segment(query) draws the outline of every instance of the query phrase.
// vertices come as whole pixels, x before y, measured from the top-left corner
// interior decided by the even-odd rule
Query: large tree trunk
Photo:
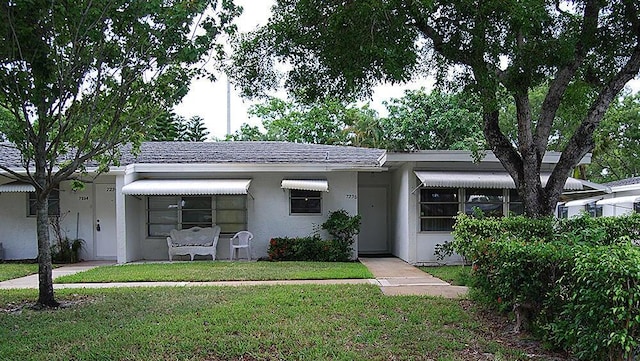
[[[39,272],[39,294],[37,304],[49,307],[57,307],[59,304],[54,297],[52,273],[52,264],[50,243],[49,226],[48,201],[48,195],[42,201],[37,191],[36,213],[37,217],[38,258]]]

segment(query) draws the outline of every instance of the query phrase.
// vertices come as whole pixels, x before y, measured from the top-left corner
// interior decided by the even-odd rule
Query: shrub
[[[600,360],[631,360],[640,350],[640,248],[627,244],[614,246],[579,247],[576,253],[575,264],[571,271],[570,278],[571,282],[563,282],[567,290],[568,298],[555,318],[547,324],[550,339],[574,352],[579,359]]]
[[[269,259],[275,261],[309,261],[332,262],[345,262],[350,260],[351,256],[351,247],[345,248],[343,242],[332,240],[322,240],[318,235],[308,237],[292,238],[284,237],[271,239],[268,250]]]
[[[567,220],[513,218],[491,219],[478,219],[462,215],[458,217],[454,230],[453,248],[472,263],[472,282],[477,298],[503,311],[514,311],[516,318],[516,329],[530,325],[556,346],[570,351],[583,360],[631,360],[640,349],[640,248],[632,244],[640,238],[640,214],[626,217],[597,218],[579,217]]]
[[[80,239],[75,239],[63,238],[56,241],[51,247],[51,253],[52,261],[56,263],[74,263],[79,262],[79,255],[81,250],[84,246],[84,240]]]
[[[359,215],[353,216],[349,216],[345,210],[339,210],[330,213],[327,221],[322,224],[321,228],[327,230],[332,237],[330,240],[322,240],[318,234],[307,237],[292,238],[284,237],[271,239],[268,250],[269,259],[272,260],[341,262],[345,262],[351,260],[353,240],[354,236],[359,233],[360,222],[361,218]]]

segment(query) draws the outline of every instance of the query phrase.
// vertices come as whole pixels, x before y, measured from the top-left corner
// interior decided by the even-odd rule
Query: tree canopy
[[[223,34],[232,33],[235,28],[231,21],[241,11],[229,1],[207,0],[132,1],[118,0],[102,0],[61,2],[46,0],[19,0],[2,3],[0,9],[0,106],[11,113],[11,121],[2,123],[1,133],[5,133],[12,146],[22,152],[24,173],[0,165],[11,177],[35,185],[40,289],[38,302],[43,305],[57,305],[53,295],[47,207],[49,194],[64,180],[75,178],[90,159],[103,165],[116,164],[120,146],[126,143],[139,144],[159,113],[157,109],[169,109],[186,94],[191,78],[202,71],[203,60],[208,57],[221,58],[223,48],[216,43]]]
[[[592,163],[588,170],[591,179],[598,181],[605,182],[640,176],[640,94],[623,96],[614,102],[602,122],[601,126],[595,133],[596,145],[593,152]]]
[[[408,81],[416,74],[434,74],[442,87],[463,87],[476,93],[482,107],[482,128],[488,145],[514,180],[527,215],[535,217],[552,214],[565,182],[573,169],[594,146],[594,134],[606,111],[627,82],[637,76],[640,66],[640,2],[628,0],[535,1],[531,0],[390,1],[278,0],[267,24],[241,37],[235,48],[233,76],[248,95],[259,95],[267,89],[284,85],[292,95],[304,100],[341,96],[347,99],[370,95],[372,86],[385,82],[396,83]],[[560,147],[563,154],[544,187],[539,176],[542,159],[555,135],[552,131],[561,105],[568,106],[572,87],[585,87],[589,89],[579,100],[586,105],[575,130]],[[500,92],[507,94],[516,110],[517,137],[514,143],[500,125]],[[530,93],[543,84],[547,85],[538,114],[533,114]],[[280,74],[275,64],[288,64]]]
[[[390,99],[384,102],[389,116],[381,117],[368,104],[361,106],[331,100],[309,104],[272,98],[263,103],[252,106],[249,111],[250,115],[261,119],[265,133],[258,127],[245,124],[234,134],[227,137],[228,140],[261,140],[374,147],[398,151],[410,151],[432,149],[482,149],[482,133],[479,122],[481,113],[471,97],[461,93],[447,94],[436,91],[428,93],[423,89],[406,91],[403,97]]]

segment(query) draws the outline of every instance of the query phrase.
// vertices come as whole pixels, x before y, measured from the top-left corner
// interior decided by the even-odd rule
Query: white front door
[[[95,235],[94,239],[95,245],[96,258],[101,259],[116,259],[117,255],[116,226],[115,188],[115,184],[95,184],[95,190],[96,194],[95,199],[95,214],[94,231]]]
[[[358,189],[358,211],[362,218],[361,223],[360,232],[358,236],[358,254],[377,254],[388,253],[387,230],[387,189],[384,187],[363,187]]]

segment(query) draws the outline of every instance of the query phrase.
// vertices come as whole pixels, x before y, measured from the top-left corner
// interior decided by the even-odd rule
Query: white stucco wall
[[[353,215],[357,214],[357,197],[358,177],[356,172],[333,172],[329,173],[266,173],[244,174],[211,174],[207,176],[213,179],[219,178],[252,179],[247,200],[247,229],[255,235],[252,245],[252,258],[266,257],[269,240],[274,237],[299,237],[311,235],[325,221],[331,211],[342,209]],[[328,180],[329,192],[322,192],[322,214],[314,215],[289,215],[289,191],[281,189],[281,179],[324,179]],[[145,238],[146,217],[144,206],[146,199],[142,196],[141,208],[137,210],[137,214],[143,214],[138,221],[138,230],[143,236],[139,239],[140,247],[140,259],[155,260],[168,260],[166,238]],[[217,254],[217,259],[229,259],[229,235],[221,235],[218,245]],[[135,202],[130,201],[131,196],[127,196],[126,204]],[[127,243],[136,242],[128,238]],[[326,237],[326,233],[322,231],[321,236]],[[356,248],[353,255],[358,254]],[[127,219],[128,224],[133,221]]]
[[[27,216],[28,198],[27,193],[0,193],[0,233],[0,241],[3,245],[4,253],[4,258],[8,260],[35,259],[37,255],[36,218]]]
[[[94,235],[93,231],[94,217],[94,199],[93,184],[87,182],[84,189],[75,191],[71,189],[71,182],[63,182],[60,187],[60,204],[61,224],[65,232],[66,237],[70,239],[74,239],[78,238],[84,240],[84,245],[80,255],[80,259],[87,260],[94,259],[94,244],[93,239]]]
[[[3,206],[0,209],[0,240],[5,250],[5,259],[35,259],[37,255],[36,218],[28,216],[28,193],[2,193],[0,197]],[[80,238],[85,242],[79,258],[86,260],[94,259],[93,238],[93,209],[94,205],[93,194],[93,187],[91,183],[85,184],[85,189],[75,191],[71,190],[71,182],[63,182],[60,186],[60,219],[62,236],[72,239]],[[56,241],[53,231],[50,235],[52,243]]]
[[[392,254],[408,262],[411,262],[411,250],[415,245],[415,232],[410,233],[409,196],[411,190],[409,187],[409,172],[411,165],[406,166],[393,170],[390,175],[391,187],[389,207],[390,217],[390,238],[390,246]]]

